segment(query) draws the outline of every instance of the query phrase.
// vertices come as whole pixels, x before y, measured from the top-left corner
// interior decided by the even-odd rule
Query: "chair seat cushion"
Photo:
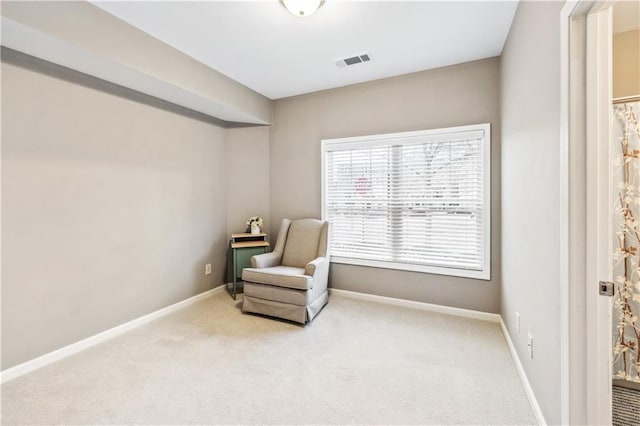
[[[304,274],[304,268],[284,266],[277,266],[268,268],[244,268],[242,275],[243,281],[264,284],[302,290],[307,290],[312,288],[312,277]]]

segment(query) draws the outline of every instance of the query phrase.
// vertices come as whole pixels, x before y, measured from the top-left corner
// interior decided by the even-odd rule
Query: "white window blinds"
[[[323,142],[323,217],[331,222],[331,243],[332,261],[339,262],[489,279],[490,212],[489,201],[490,172],[489,155],[489,124],[388,135],[328,140]]]

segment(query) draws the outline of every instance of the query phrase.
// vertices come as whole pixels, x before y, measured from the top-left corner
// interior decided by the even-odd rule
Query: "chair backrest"
[[[286,236],[281,264],[285,266],[291,266],[304,268],[309,261],[321,256],[327,256],[328,252],[328,236],[329,224],[328,222],[315,219],[301,219],[290,222]],[[286,218],[283,222],[283,227],[288,221]]]

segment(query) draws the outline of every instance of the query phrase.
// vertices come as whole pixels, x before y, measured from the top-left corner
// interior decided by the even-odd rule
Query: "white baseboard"
[[[452,307],[402,299],[388,297],[337,289],[329,289],[329,293],[350,298],[388,304],[396,306],[406,307],[440,313],[475,319],[497,323],[500,322],[500,315],[491,313]]]
[[[500,325],[505,339],[524,389],[530,405],[539,425],[546,426],[547,424],[541,409],[538,403],[525,371],[510,336],[505,324],[500,316]]]
[[[4,383],[8,381],[23,375],[79,352],[83,350],[134,329],[175,311],[209,297],[225,289],[226,283],[217,287],[148,314],[79,341],[33,359],[0,372],[0,383]]]

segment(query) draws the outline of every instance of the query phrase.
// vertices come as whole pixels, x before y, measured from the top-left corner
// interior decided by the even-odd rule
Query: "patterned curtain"
[[[640,326],[638,319],[640,312],[640,142],[640,128],[638,121],[640,114],[640,101],[613,105],[614,123],[613,141],[615,145],[614,174],[615,190],[614,215],[616,234],[616,241],[614,255],[614,271],[616,287],[613,317],[614,327],[613,346],[613,378],[640,383]]]

